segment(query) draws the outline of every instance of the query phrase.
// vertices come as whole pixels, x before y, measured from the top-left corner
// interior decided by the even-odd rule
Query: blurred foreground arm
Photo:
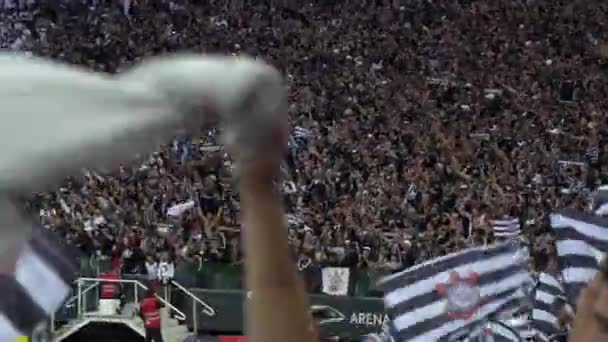
[[[248,307],[251,341],[268,342],[311,341],[306,296],[289,255],[283,214],[279,197],[273,193],[269,175],[276,169],[281,144],[272,144],[269,134],[276,125],[287,118],[276,113],[286,114],[286,93],[280,73],[269,65],[256,59],[192,54],[180,54],[153,58],[125,73],[114,76],[90,72],[76,67],[37,58],[14,57],[0,53],[0,98],[3,123],[0,127],[0,137],[4,151],[0,158],[0,195],[29,193],[55,187],[67,176],[79,173],[82,168],[110,169],[135,158],[136,154],[145,155],[171,139],[177,130],[183,128],[196,129],[210,120],[219,119],[226,128],[226,141],[241,153],[240,157],[246,165],[241,190],[245,213],[248,283],[254,298]],[[25,285],[9,279],[5,283],[17,290],[29,284],[45,284],[44,291],[33,289],[30,295],[0,297],[0,313],[36,307],[19,299],[39,296],[45,306],[38,316],[48,316],[58,308],[69,291],[49,291],[49,281],[40,281],[41,268],[24,268],[22,261],[15,272]],[[0,256],[14,262],[18,242],[27,240],[29,233],[28,224],[7,220],[6,210],[15,209],[0,202],[0,241]],[[13,325],[23,327],[23,332],[30,332],[32,326],[23,326],[24,322],[36,323],[42,319],[20,310],[13,320]],[[24,335],[0,319],[0,341],[11,341],[15,335]],[[252,172],[262,170],[257,163],[261,158],[271,160],[269,172]],[[57,275],[74,274],[63,263],[57,262]],[[57,252],[60,248],[47,248],[48,244],[37,247],[46,252]],[[50,258],[46,258],[34,266],[46,265]]]
[[[286,112],[286,96],[281,75],[269,65],[253,59],[184,54],[154,58],[124,74],[112,77],[41,59],[13,58],[0,54],[0,98],[3,104],[3,124],[0,129],[3,145],[8,152],[0,156],[0,186],[21,193],[41,190],[55,185],[65,177],[78,172],[84,167],[111,168],[132,158],[137,153],[148,153],[171,138],[178,128],[186,127],[195,129],[210,118],[209,112],[216,112],[227,129],[226,141],[238,150],[244,166],[241,188],[245,217],[248,284],[254,295],[248,309],[251,340],[262,342],[311,341],[306,297],[289,254],[286,229],[279,195],[272,193],[271,176],[276,168],[283,140],[274,145],[269,135],[276,124],[287,118],[273,114]],[[4,244],[0,244],[0,255],[16,254],[10,247],[27,238],[27,230],[5,220],[0,222]]]
[[[243,222],[245,252],[246,282],[252,296],[248,303],[246,315],[248,342],[313,342],[310,316],[306,293],[297,273],[288,245],[286,221],[279,194],[274,191],[272,181],[285,154],[286,146],[287,95],[282,76],[276,69],[262,61],[243,58],[236,59],[231,62],[212,60],[201,63],[196,57],[183,57],[178,65],[161,60],[144,65],[123,77],[128,80],[151,84],[162,93],[171,94],[172,103],[187,108],[197,108],[197,102],[211,102],[209,107],[218,113],[224,127],[224,142],[232,148],[239,166],[240,198],[244,217]]]
[[[252,294],[247,306],[248,337],[251,342],[313,342],[312,328],[307,295],[302,282],[298,274],[288,246],[287,229],[280,195],[274,189],[269,176],[269,171],[262,161],[256,164],[257,172],[245,173],[241,176],[240,192],[244,215],[244,224],[247,284]]]
[[[577,305],[577,312],[569,338],[569,342],[595,342],[608,341],[608,278],[600,271],[581,293]]]

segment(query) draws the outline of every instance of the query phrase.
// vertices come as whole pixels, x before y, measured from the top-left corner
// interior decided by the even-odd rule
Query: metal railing
[[[110,283],[131,284],[134,286],[134,298],[137,303],[139,300],[139,289],[148,290],[148,287],[136,280],[122,279],[112,279],[90,278],[79,278],[77,281],[77,299],[77,313],[79,319],[83,316],[83,307],[86,302],[86,298],[83,304],[84,295],[86,292],[90,291],[92,286],[88,286],[83,291],[83,284],[89,282],[93,282],[94,286],[98,286],[100,282]],[[175,317],[179,320],[186,320],[186,315],[166,300],[160,296],[156,295],[156,298],[168,308],[175,313]]]
[[[76,285],[76,294],[68,299],[64,305],[77,304],[76,317],[81,318],[90,307],[87,301],[92,299],[87,296],[90,292],[98,288],[101,282],[133,284],[133,295],[135,303],[139,301],[139,289],[148,290],[148,287],[137,280],[131,279],[120,279],[80,278],[75,281]],[[198,315],[201,313],[211,317],[216,316],[216,311],[208,304],[176,281],[170,280],[171,287],[181,292],[192,300],[192,322],[194,331],[198,331]],[[186,316],[183,312],[170,303],[170,297],[171,295],[170,286],[164,286],[164,297],[156,295],[160,302],[166,305],[169,309],[175,313],[175,318],[179,320],[185,320]],[[51,332],[55,331],[54,313],[51,319]],[[99,301],[99,292],[95,291],[95,301]],[[92,284],[87,286],[87,282]]]
[[[66,307],[72,305],[76,301],[79,299],[79,295],[77,294],[66,300],[62,307]],[[89,292],[99,286],[99,282],[96,282],[91,285],[83,290],[81,294],[83,296],[84,296]],[[50,330],[53,334],[55,331],[55,312],[53,312],[51,316],[50,323]],[[86,297],[83,297],[84,303],[85,308],[86,306]],[[77,280],[73,282],[77,284]]]
[[[90,286],[84,289],[82,292],[83,295],[87,293],[91,290],[99,286],[99,283],[95,283]],[[65,302],[64,305],[69,305],[73,303],[78,299],[78,295],[74,295]]]
[[[178,283],[172,280],[171,283],[174,287],[181,291],[192,299],[192,319],[193,329],[195,333],[198,333],[198,326],[197,307],[197,303],[201,305],[203,308],[202,312],[211,317],[217,315],[214,309],[190,291]],[[167,286],[165,287],[166,295],[168,294]]]

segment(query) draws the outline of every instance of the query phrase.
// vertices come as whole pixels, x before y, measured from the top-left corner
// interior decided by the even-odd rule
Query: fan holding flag
[[[410,268],[384,279],[381,283],[385,293],[385,307],[392,321],[393,335],[396,342],[453,340],[467,336],[481,325],[485,324],[489,317],[517,306],[525,293],[519,289],[531,280],[526,267],[526,262],[520,258],[515,257],[518,247],[509,241],[491,246],[473,248],[440,257]]]
[[[305,292],[290,257],[280,200],[272,183],[287,148],[286,88],[278,71],[260,60],[189,54],[178,54],[150,60],[119,76],[96,73],[42,59],[0,55],[0,98],[3,104],[3,122],[0,126],[0,139],[5,150],[0,159],[0,224],[1,228],[0,252],[5,263],[0,281],[0,341],[13,341],[23,335],[29,335],[39,322],[50,317],[68,295],[75,268],[68,255],[46,230],[37,228],[20,214],[15,196],[47,189],[84,168],[108,169],[132,159],[138,154],[150,153],[182,128],[198,128],[214,114],[219,116],[225,128],[225,139],[239,165],[239,179],[246,234],[248,285],[256,294],[249,303],[249,341],[312,342]]]

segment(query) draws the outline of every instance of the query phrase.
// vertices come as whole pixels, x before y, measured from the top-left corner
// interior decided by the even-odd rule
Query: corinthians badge
[[[483,305],[485,300],[481,296],[480,289],[477,284],[479,278],[478,274],[473,272],[466,277],[462,277],[456,272],[451,272],[448,283],[440,283],[436,285],[436,289],[439,294],[447,299],[446,311],[451,318],[465,320],[471,318],[476,312],[481,305]]]

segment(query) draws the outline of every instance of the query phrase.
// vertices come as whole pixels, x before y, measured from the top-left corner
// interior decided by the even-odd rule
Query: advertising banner
[[[363,335],[379,331],[388,318],[385,312],[382,298],[323,295],[310,295],[311,310],[319,329],[319,335],[324,338],[331,337],[357,338]],[[247,301],[247,293],[242,291],[190,289],[194,294],[214,309],[216,314],[211,316],[202,313],[197,316],[197,327],[199,331],[209,333],[218,332],[231,335],[222,335],[225,339],[219,342],[243,342],[244,340],[241,335],[244,329],[243,308]],[[192,312],[191,301],[185,300],[178,308],[184,312]],[[193,327],[191,318],[189,314],[186,323],[189,327]]]

